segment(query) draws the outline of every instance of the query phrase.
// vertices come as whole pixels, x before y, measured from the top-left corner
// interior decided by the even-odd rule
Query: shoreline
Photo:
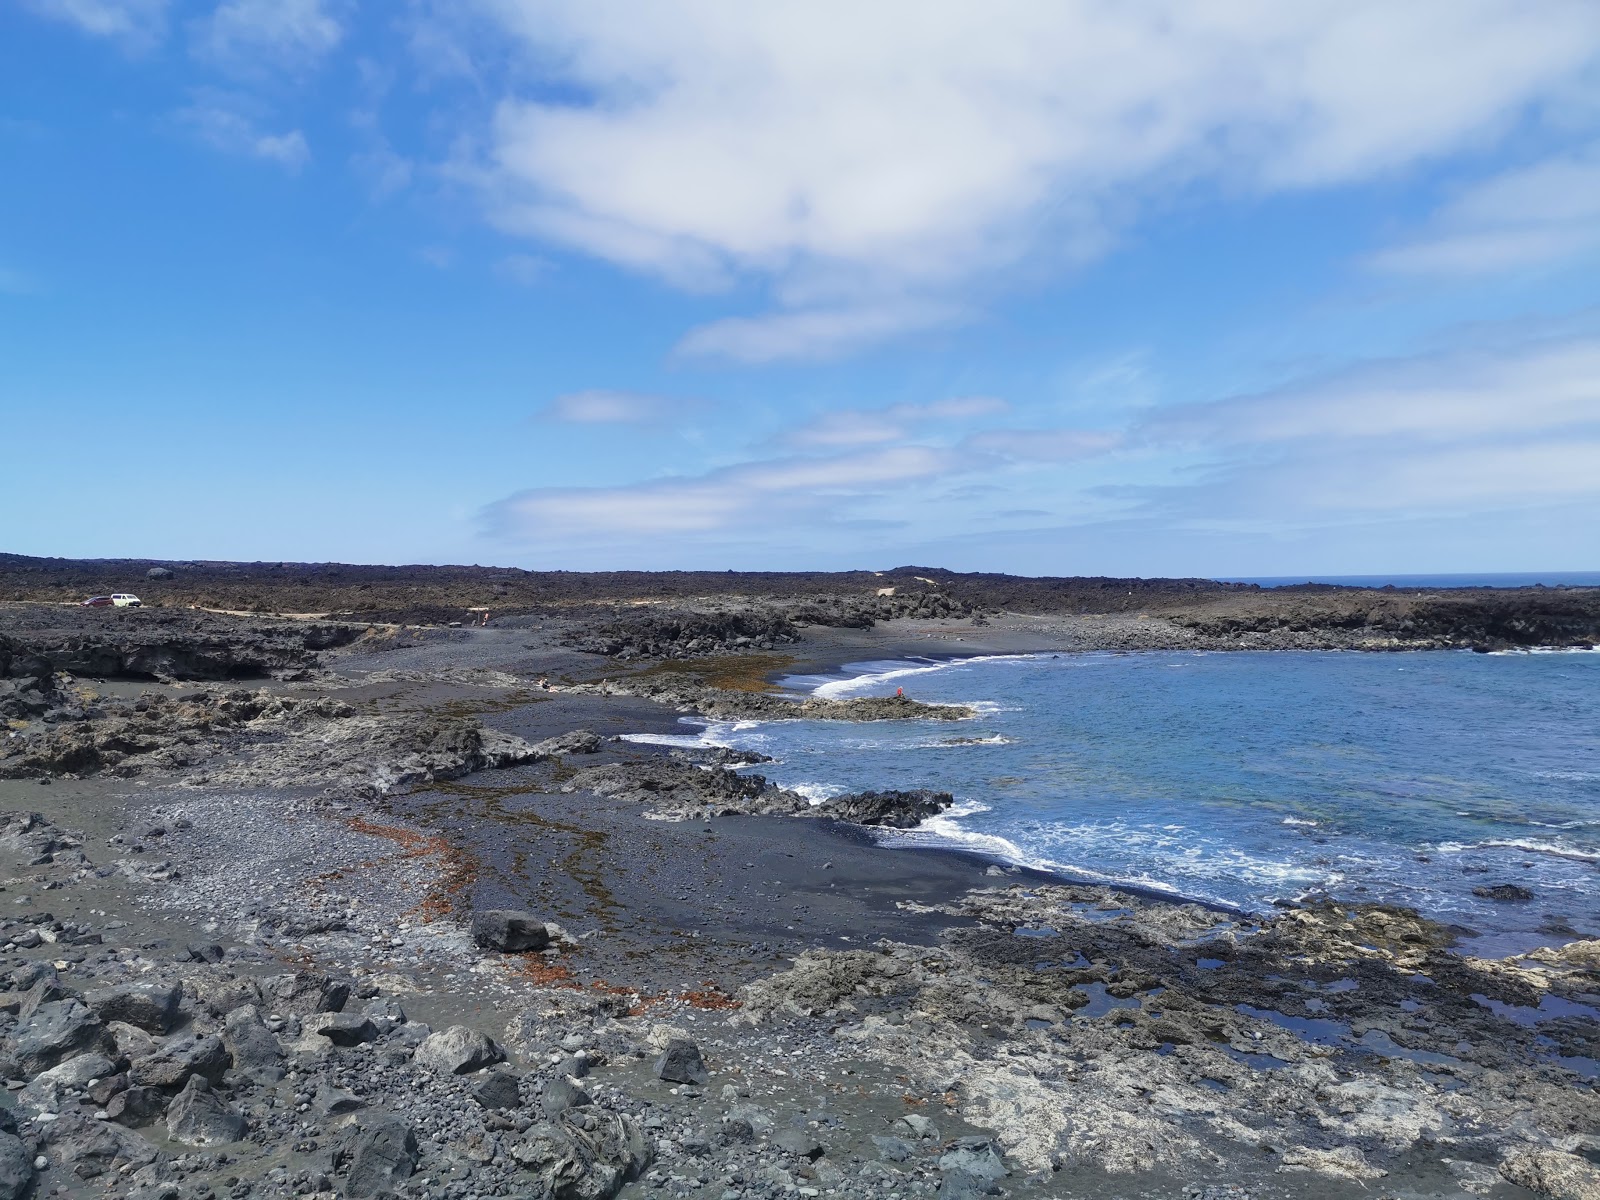
[[[70,1005],[114,980],[175,981],[185,1023],[161,1041],[223,1035],[235,1017],[204,997],[248,995],[292,1079],[233,1063],[211,1092],[248,1123],[252,1140],[218,1151],[172,1145],[157,1117],[94,1122],[87,1092],[63,1084],[56,1122],[29,1106],[43,1091],[29,1078],[18,1138],[50,1161],[40,1187],[67,1181],[105,1145],[107,1194],[253,1180],[251,1195],[349,1193],[353,1156],[391,1118],[406,1123],[419,1148],[397,1196],[519,1194],[536,1186],[539,1154],[570,1152],[570,1120],[612,1121],[645,1149],[640,1159],[571,1150],[598,1195],[887,1196],[1147,1196],[1152,1187],[1266,1200],[1323,1200],[1380,1178],[1395,1195],[1557,1196],[1538,1182],[1600,1148],[1591,1074],[1600,1025],[1586,1013],[1600,973],[1578,941],[1538,958],[1483,960],[1449,950],[1450,930],[1386,905],[1315,903],[1250,915],[1000,866],[959,847],[884,847],[863,828],[768,814],[654,821],[648,801],[573,788],[598,765],[640,763],[711,779],[694,761],[603,740],[626,731],[681,729],[674,706],[621,695],[540,689],[540,677],[601,678],[616,665],[563,647],[547,632],[418,630],[332,651],[323,669],[260,690],[276,700],[230,700],[238,729],[184,767],[152,764],[139,777],[0,781],[4,807],[39,806],[56,828],[84,828],[54,864],[28,865],[29,833],[1,846],[16,913],[48,910],[67,938],[91,928],[98,945],[3,950],[0,971],[54,961]],[[293,969],[352,981],[342,1014],[370,1040],[343,1047],[317,1032],[332,1014],[286,1011]],[[551,948],[520,955],[475,947],[465,925],[474,911],[520,907],[551,928]],[[797,649],[796,662],[885,660],[885,647],[927,649],[924,628],[830,632]],[[426,1066],[424,1021],[494,1038],[508,1062],[457,1075]],[[673,1037],[696,1042],[710,1074],[706,1086],[663,1080],[654,1065]],[[470,1093],[498,1073],[512,1076],[513,1108],[488,1109]],[[487,747],[544,744],[562,748],[490,764]],[[437,778],[380,788],[422,754]],[[159,712],[235,688],[182,685]],[[13,1043],[31,1018],[0,1015],[0,1032]],[[209,941],[220,963],[183,957]],[[82,729],[127,719],[95,710]]]

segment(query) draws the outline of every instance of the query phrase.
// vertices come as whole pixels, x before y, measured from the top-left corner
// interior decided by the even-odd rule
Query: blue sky
[[[737,3],[481,0],[16,0],[0,17],[0,549],[77,556],[496,563],[532,567],[839,568],[920,564],[1029,573],[1258,575],[1594,569],[1600,562],[1600,8],[1590,0],[1214,0],[1210,3]]]

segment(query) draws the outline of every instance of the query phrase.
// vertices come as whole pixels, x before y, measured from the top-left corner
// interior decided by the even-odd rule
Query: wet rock
[[[349,1154],[350,1166],[343,1190],[351,1197],[368,1197],[390,1192],[414,1174],[420,1157],[419,1147],[414,1131],[405,1121],[389,1114],[381,1114],[364,1123],[354,1138]]]
[[[345,1006],[352,990],[348,981],[336,979],[315,971],[300,971],[291,976],[283,975],[267,980],[262,988],[263,998],[273,1011],[287,1015],[306,1016],[321,1012],[340,1012]]]
[[[560,1200],[608,1200],[649,1165],[650,1153],[639,1125],[626,1115],[590,1108],[568,1110],[559,1120],[532,1126],[511,1149],[511,1156],[532,1174],[536,1189]]]
[[[0,1132],[0,1200],[18,1200],[29,1188],[33,1179],[32,1157],[21,1140],[12,1133]]]
[[[178,1018],[183,993],[178,986],[155,983],[130,983],[107,988],[93,990],[85,994],[84,1001],[105,1023],[122,1022],[155,1034],[165,1035],[172,1029]]]
[[[135,1061],[130,1065],[130,1079],[134,1084],[168,1090],[180,1089],[193,1077],[198,1076],[213,1084],[220,1083],[226,1071],[233,1065],[231,1056],[221,1040],[214,1035],[202,1036],[182,1035],[170,1039],[159,1047],[155,1053]]]
[[[473,913],[471,920],[471,935],[478,946],[505,952],[521,952],[542,950],[550,943],[550,935],[546,926],[533,913],[511,910],[486,910]]]
[[[818,814],[861,825],[899,828],[911,828],[947,809],[955,802],[951,793],[920,789],[912,791],[868,791],[831,798],[818,808]]]
[[[657,1078],[667,1082],[686,1084],[703,1085],[708,1082],[709,1075],[697,1044],[687,1039],[673,1038],[655,1063],[654,1072]]]
[[[1494,885],[1472,888],[1474,896],[1498,902],[1522,902],[1534,899],[1534,892],[1518,884],[1503,883]]]
[[[112,1052],[114,1046],[101,1021],[80,1000],[66,999],[41,1004],[33,1013],[22,1020],[5,1044],[4,1065],[9,1076],[30,1078],[72,1057],[93,1051]]]
[[[1552,1200],[1600,1200],[1600,1168],[1579,1155],[1551,1150],[1519,1150],[1507,1155],[1500,1165],[1500,1174],[1509,1182]]]
[[[213,1092],[209,1083],[200,1075],[193,1075],[167,1108],[166,1123],[169,1134],[174,1140],[196,1146],[202,1146],[241,1141],[248,1125],[242,1116]]]
[[[464,1026],[454,1026],[430,1035],[421,1042],[415,1053],[415,1061],[426,1068],[446,1074],[468,1074],[504,1060],[505,1056],[500,1047],[485,1035]]]
[[[495,1071],[487,1074],[470,1089],[469,1094],[474,1101],[486,1109],[495,1110],[507,1110],[519,1107],[521,1103],[519,1083],[515,1075],[506,1071]]]

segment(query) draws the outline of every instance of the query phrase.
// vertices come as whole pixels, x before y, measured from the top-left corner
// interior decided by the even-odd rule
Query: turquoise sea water
[[[833,696],[891,694],[900,686],[915,699],[976,704],[977,720],[846,725],[825,722],[723,723],[686,728],[680,740],[756,749],[778,760],[752,769],[815,797],[865,788],[929,787],[953,792],[958,806],[917,830],[886,835],[889,843],[963,846],[1079,879],[1123,884],[1253,910],[1323,890],[1339,897],[1406,903],[1484,934],[1476,949],[1505,951],[1556,941],[1560,921],[1590,936],[1600,935],[1600,653],[1153,653],[855,664],[839,675],[788,681]],[[1515,883],[1535,892],[1534,901],[1506,904],[1477,897],[1473,888]]]

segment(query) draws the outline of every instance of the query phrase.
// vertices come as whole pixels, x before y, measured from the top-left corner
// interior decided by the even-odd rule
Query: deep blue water
[[[685,728],[685,739],[757,749],[778,760],[752,769],[816,797],[865,787],[951,790],[960,802],[951,813],[890,842],[960,845],[1081,879],[1119,883],[1250,909],[1324,890],[1341,897],[1406,903],[1490,935],[1474,949],[1503,953],[1563,939],[1538,928],[1556,916],[1591,936],[1600,935],[1600,653],[1476,654],[1446,651],[1405,653],[1151,653],[1008,657],[934,663],[857,664],[839,676],[791,680],[832,695],[906,694],[922,700],[976,703],[982,715],[972,721],[845,724],[822,722],[727,723]],[[1507,881],[1535,891],[1532,903],[1499,904],[1474,896],[1471,889]]]
[[[1588,572],[1503,573],[1481,574],[1438,574],[1277,577],[1229,577],[1222,582],[1254,583],[1264,587],[1290,586],[1307,583],[1330,584],[1353,587],[1376,588],[1391,586],[1398,588],[1517,588],[1541,585],[1548,587],[1600,587],[1600,571]]]

